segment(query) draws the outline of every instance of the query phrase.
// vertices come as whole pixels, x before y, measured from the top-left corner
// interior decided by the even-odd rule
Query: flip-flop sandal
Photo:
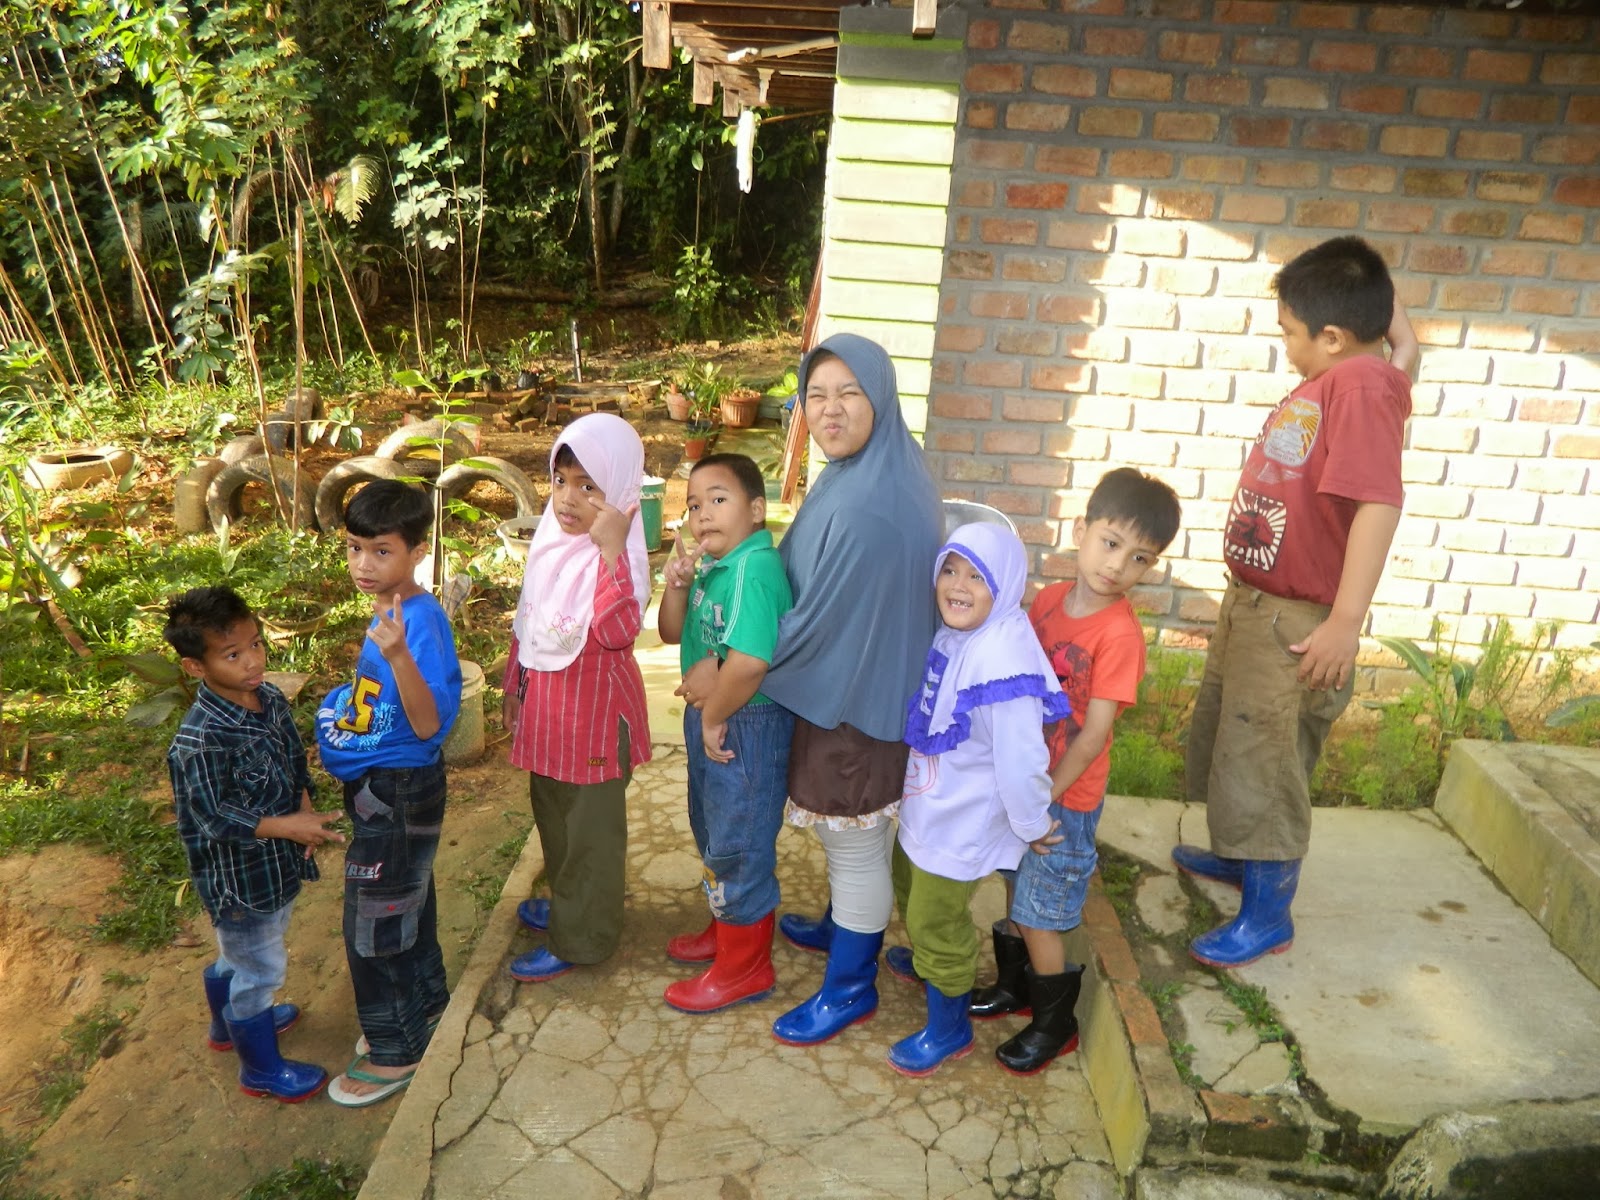
[[[358,1039],[354,1047],[354,1053],[357,1060],[366,1057],[370,1054],[370,1045],[367,1038],[363,1033]],[[428,1028],[431,1034],[437,1027],[442,1018],[443,1012],[427,1019]]]
[[[342,1075],[329,1081],[327,1092],[330,1100],[344,1107],[358,1108],[377,1103],[404,1089],[415,1075],[415,1068],[404,1077],[394,1078],[378,1076],[359,1069],[359,1064],[367,1060],[367,1056],[359,1055],[353,1060]],[[363,1083],[382,1085],[371,1093],[357,1094],[346,1090],[340,1082],[344,1078]]]

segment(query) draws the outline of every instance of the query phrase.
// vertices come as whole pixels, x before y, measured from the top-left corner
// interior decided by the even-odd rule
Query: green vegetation
[[[1428,650],[1406,639],[1379,637],[1378,642],[1398,657],[1418,680],[1398,696],[1360,702],[1375,715],[1365,724],[1348,714],[1335,728],[1312,780],[1313,804],[1408,809],[1432,804],[1451,743],[1462,737],[1514,740],[1523,737],[1585,745],[1600,739],[1600,696],[1569,698],[1590,650],[1552,649],[1556,625],[1539,623],[1527,639],[1519,638],[1508,620],[1496,622],[1476,657],[1467,658],[1458,642],[1437,630]],[[1198,684],[1199,659],[1192,654],[1155,647],[1150,651],[1146,677],[1140,683],[1137,703],[1118,717],[1112,744],[1109,793],[1179,800],[1184,790],[1184,742]]]
[[[1125,922],[1134,916],[1134,899],[1142,867],[1136,860],[1123,856],[1108,846],[1102,845],[1099,850],[1099,861],[1098,870],[1103,890],[1120,918]]]
[[[1163,1025],[1176,1014],[1176,1001],[1187,989],[1187,984],[1181,981],[1174,980],[1159,984],[1147,979],[1141,979],[1140,987],[1151,1000]]]
[[[1305,1071],[1298,1043],[1283,1025],[1276,1011],[1268,1000],[1264,989],[1257,985],[1245,983],[1227,971],[1219,970],[1214,972],[1226,997],[1242,1014],[1246,1023],[1256,1035],[1259,1043],[1283,1043],[1289,1057],[1293,1076],[1297,1079],[1305,1079]],[[1231,1032],[1235,1026],[1230,1024],[1226,1027]]]
[[[87,428],[105,397],[158,407],[170,386],[234,387],[249,398],[247,427],[268,413],[267,396],[292,380],[347,393],[365,363],[393,353],[430,376],[491,364],[479,332],[478,287],[540,289],[581,310],[626,267],[655,272],[663,312],[687,336],[775,321],[805,296],[818,242],[826,118],[797,113],[764,129],[749,196],[735,187],[734,126],[717,105],[693,106],[687,57],[663,71],[641,68],[637,18],[627,5],[585,0],[288,1],[157,0],[131,8],[94,0],[6,5],[0,19],[9,71],[0,89],[0,118],[14,135],[0,150],[0,431],[53,442]],[[404,313],[392,327],[374,328],[372,314],[399,301]],[[516,355],[545,347],[524,341]]]
[[[1197,674],[1201,662],[1194,654],[1152,646],[1148,654],[1146,675],[1139,683],[1137,703],[1117,717],[1112,742],[1107,790],[1111,794],[1174,799],[1182,796],[1184,759],[1181,747],[1193,702],[1195,687],[1190,678]]]
[[[467,891],[473,898],[480,914],[491,912],[501,898],[507,876],[521,854],[528,832],[525,830],[503,841],[490,853],[488,869],[473,868],[468,874],[464,884]]]
[[[365,1175],[363,1170],[340,1161],[317,1161],[296,1158],[290,1167],[277,1170],[257,1181],[241,1196],[239,1200],[333,1200],[354,1195],[359,1191]]]
[[[85,1086],[85,1072],[95,1061],[115,1051],[127,1019],[133,1013],[131,1008],[115,1013],[103,1006],[89,1013],[76,1016],[61,1037],[67,1048],[55,1055],[39,1074],[37,1105],[46,1122],[54,1122]]]

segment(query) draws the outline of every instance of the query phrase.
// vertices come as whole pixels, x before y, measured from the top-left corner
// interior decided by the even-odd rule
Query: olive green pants
[[[535,774],[530,775],[530,802],[543,853],[551,897],[547,942],[550,952],[566,962],[591,965],[609,958],[619,946],[623,923],[627,839],[626,790],[631,778],[629,737],[625,724],[619,726],[619,761],[625,773],[618,779],[596,784],[569,784]]]
[[[974,988],[979,952],[979,936],[968,905],[980,881],[958,881],[928,872],[914,864],[897,841],[892,857],[892,876],[896,902],[910,936],[915,972],[949,998],[966,994]]]

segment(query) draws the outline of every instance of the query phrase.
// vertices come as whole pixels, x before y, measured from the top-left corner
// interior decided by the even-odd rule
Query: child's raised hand
[[[589,538],[598,547],[609,562],[615,562],[624,552],[633,517],[640,510],[635,504],[625,512],[597,497],[590,497],[589,502],[597,511],[597,515],[589,530]]]
[[[1062,823],[1058,820],[1052,820],[1051,825],[1044,835],[1030,843],[1030,847],[1034,853],[1045,855],[1049,854],[1052,847],[1065,841],[1065,836],[1056,832]]]
[[[726,732],[726,722],[715,724],[703,724],[702,729],[703,745],[708,758],[719,763],[727,763],[734,760],[733,752],[724,748],[724,743]]]
[[[406,646],[402,595],[395,593],[391,610],[385,610],[380,607],[377,613],[377,625],[371,629],[368,635],[386,659],[392,662],[400,655],[407,653]]]
[[[673,554],[664,568],[665,585],[672,590],[680,590],[689,586],[692,582],[698,563],[703,552],[698,550],[692,556],[687,552],[682,542],[681,527],[674,531]]]

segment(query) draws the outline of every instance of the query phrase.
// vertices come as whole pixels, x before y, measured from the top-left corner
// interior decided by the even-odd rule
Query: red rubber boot
[[[771,954],[775,914],[769,913],[759,922],[743,927],[715,921],[716,957],[709,969],[693,979],[674,983],[665,990],[664,999],[668,1005],[680,1011],[695,1013],[709,1013],[737,1004],[762,999],[776,986]]]
[[[716,922],[713,918],[702,932],[675,936],[667,942],[666,952],[669,959],[679,963],[694,964],[711,962],[717,954]]]

